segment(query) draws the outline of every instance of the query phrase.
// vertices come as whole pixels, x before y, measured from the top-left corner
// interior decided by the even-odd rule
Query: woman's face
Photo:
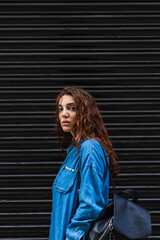
[[[59,112],[59,118],[61,126],[64,132],[69,132],[73,135],[74,135],[73,130],[76,120],[76,113],[75,106],[75,102],[72,96],[68,95],[64,95],[60,98],[58,106]]]

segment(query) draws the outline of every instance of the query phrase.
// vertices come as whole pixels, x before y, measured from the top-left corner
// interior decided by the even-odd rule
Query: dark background
[[[120,1],[116,0],[108,1],[77,1],[67,0],[47,1],[29,0],[19,1],[0,1],[0,240],[29,240],[48,240],[51,206],[51,194],[53,180],[63,160],[59,154],[56,145],[56,137],[54,131],[54,123],[55,99],[59,91],[65,86],[74,86],[84,88],[94,96],[99,107],[114,147],[118,153],[121,169],[120,177],[115,181],[120,191],[127,187],[134,189],[138,192],[140,204],[150,210],[152,218],[153,232],[151,239],[160,239],[160,1]]]

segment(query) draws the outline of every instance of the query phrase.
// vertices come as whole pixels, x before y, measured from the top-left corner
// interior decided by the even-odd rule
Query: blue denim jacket
[[[52,191],[52,204],[51,223],[50,227],[49,240],[78,240],[82,239],[85,240],[85,235],[88,231],[90,227],[92,222],[97,218],[104,207],[108,203],[109,183],[109,175],[104,156],[100,143],[94,139],[89,139],[83,142],[82,142],[80,151],[77,155],[78,150],[71,145],[67,150],[67,156],[59,171],[53,184]],[[79,181],[79,171],[81,178],[80,184]],[[78,195],[79,184],[81,188]]]

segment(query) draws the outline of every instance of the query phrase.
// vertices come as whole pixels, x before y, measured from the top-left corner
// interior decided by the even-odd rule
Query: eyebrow
[[[76,104],[74,103],[68,103],[67,106],[74,105]],[[60,103],[58,106],[62,106]]]

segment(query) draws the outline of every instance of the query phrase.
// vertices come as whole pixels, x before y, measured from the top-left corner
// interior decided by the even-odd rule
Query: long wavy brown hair
[[[64,148],[74,143],[76,148],[80,149],[80,142],[83,136],[84,140],[89,139],[93,139],[93,138],[99,141],[104,147],[107,152],[109,158],[110,164],[110,168],[113,176],[117,176],[119,172],[118,158],[116,153],[112,146],[112,144],[107,131],[105,127],[103,122],[102,117],[93,97],[87,92],[83,89],[70,87],[67,87],[62,90],[59,94],[56,100],[56,131],[59,138],[61,147]],[[59,119],[59,113],[58,106],[60,98],[64,95],[68,95],[72,96],[75,102],[76,116],[76,122],[73,131],[77,133],[76,140],[75,142],[75,138],[70,134],[72,133],[64,132],[62,129]]]

